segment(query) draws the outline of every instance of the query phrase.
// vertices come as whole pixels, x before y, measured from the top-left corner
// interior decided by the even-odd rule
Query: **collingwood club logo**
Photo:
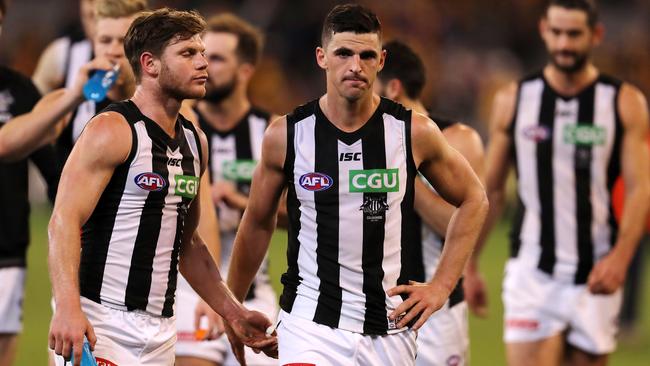
[[[369,221],[374,222],[379,221],[385,218],[385,213],[389,208],[386,197],[367,195],[364,199],[364,203],[360,206],[359,210],[363,211],[365,219]]]

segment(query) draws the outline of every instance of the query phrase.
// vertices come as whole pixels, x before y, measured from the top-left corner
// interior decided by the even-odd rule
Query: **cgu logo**
[[[399,192],[399,169],[372,169],[368,170],[349,170],[349,178],[350,192]]]
[[[313,172],[311,173],[307,173],[301,176],[299,180],[299,183],[301,187],[309,191],[322,191],[330,188],[333,183],[333,179],[327,175],[321,173]]]
[[[150,172],[144,172],[146,173],[141,173],[137,175],[134,179],[135,184],[142,189],[148,191],[161,191],[166,185],[164,178],[160,175],[156,173]]]
[[[180,175],[176,175],[175,178],[176,185],[175,188],[175,193],[176,195],[188,198],[193,198],[198,194],[199,182],[198,177],[192,176]]]

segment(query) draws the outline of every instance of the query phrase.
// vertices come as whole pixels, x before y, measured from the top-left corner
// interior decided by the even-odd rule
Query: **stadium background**
[[[544,48],[537,34],[537,21],[545,0],[427,0],[375,1],[357,1],[374,9],[383,23],[385,40],[398,39],[408,42],[422,57],[429,73],[423,97],[425,104],[440,114],[467,122],[485,135],[490,103],[496,89],[508,81],[537,70],[546,60]],[[206,16],[222,11],[232,11],[253,22],[267,33],[265,52],[251,90],[251,97],[258,105],[279,114],[286,113],[295,106],[317,97],[325,90],[324,77],[314,61],[314,48],[319,42],[321,22],[327,11],[339,1],[236,0],[149,0],[151,7],[166,6],[198,10]],[[596,63],[603,71],[634,83],[649,97],[650,89],[650,0],[600,0],[601,17],[607,29],[604,44],[593,53]],[[78,18],[78,0],[14,0],[9,2],[0,40],[0,62],[31,76],[40,53],[50,41],[72,29]],[[29,267],[25,300],[24,331],[20,341],[16,365],[44,365],[50,314],[50,290],[46,262],[47,245],[46,228],[50,208],[44,201],[38,179],[33,179],[32,242],[28,258]],[[504,365],[501,317],[500,286],[504,261],[507,257],[507,233],[509,225],[507,220],[499,225],[492,235],[482,262],[490,293],[490,313],[488,319],[470,319],[472,365]],[[650,305],[642,295],[638,333],[624,339],[619,349],[612,357],[612,365],[647,365],[650,359]],[[274,238],[271,249],[271,269],[275,286],[279,290],[278,277],[285,268],[285,235],[280,232]],[[641,295],[650,293],[650,273],[646,270]],[[650,259],[646,248],[643,262],[647,264]]]

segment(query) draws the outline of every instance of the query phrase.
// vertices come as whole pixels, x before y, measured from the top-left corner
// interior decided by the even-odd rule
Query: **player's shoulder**
[[[294,108],[294,110],[282,117],[285,125],[293,125],[299,122],[316,115],[318,106],[319,99],[315,99],[311,101]]]
[[[116,165],[125,161],[130,154],[134,140],[134,135],[125,116],[117,112],[105,110],[93,117],[88,123],[84,129],[77,144],[89,147],[83,151],[89,154],[103,155],[102,160],[110,161]]]

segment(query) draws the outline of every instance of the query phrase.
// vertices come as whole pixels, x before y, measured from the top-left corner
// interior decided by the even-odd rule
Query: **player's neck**
[[[136,105],[140,109],[141,113],[156,123],[171,137],[175,137],[175,127],[182,101],[172,97],[162,92],[160,88],[152,87],[141,84],[136,86],[135,93],[131,99]]]
[[[377,108],[380,102],[380,97],[374,93],[370,93],[357,100],[352,102],[340,96],[333,93],[327,93],[318,101],[321,109],[330,122],[334,124],[339,129],[346,132],[351,132],[355,131],[364,125],[371,117]]]
[[[234,94],[218,103],[212,103],[202,99],[198,104],[198,108],[209,124],[218,131],[228,131],[234,128],[250,110],[251,104],[245,94]]]
[[[428,115],[428,112],[424,106],[419,99],[411,99],[407,97],[403,97],[398,100],[396,100],[406,108],[419,113],[426,115]]]
[[[555,91],[563,95],[575,95],[595,81],[599,74],[598,70],[592,63],[587,63],[582,69],[572,73],[565,72],[550,64],[545,67],[543,72],[544,76],[547,81]]]

